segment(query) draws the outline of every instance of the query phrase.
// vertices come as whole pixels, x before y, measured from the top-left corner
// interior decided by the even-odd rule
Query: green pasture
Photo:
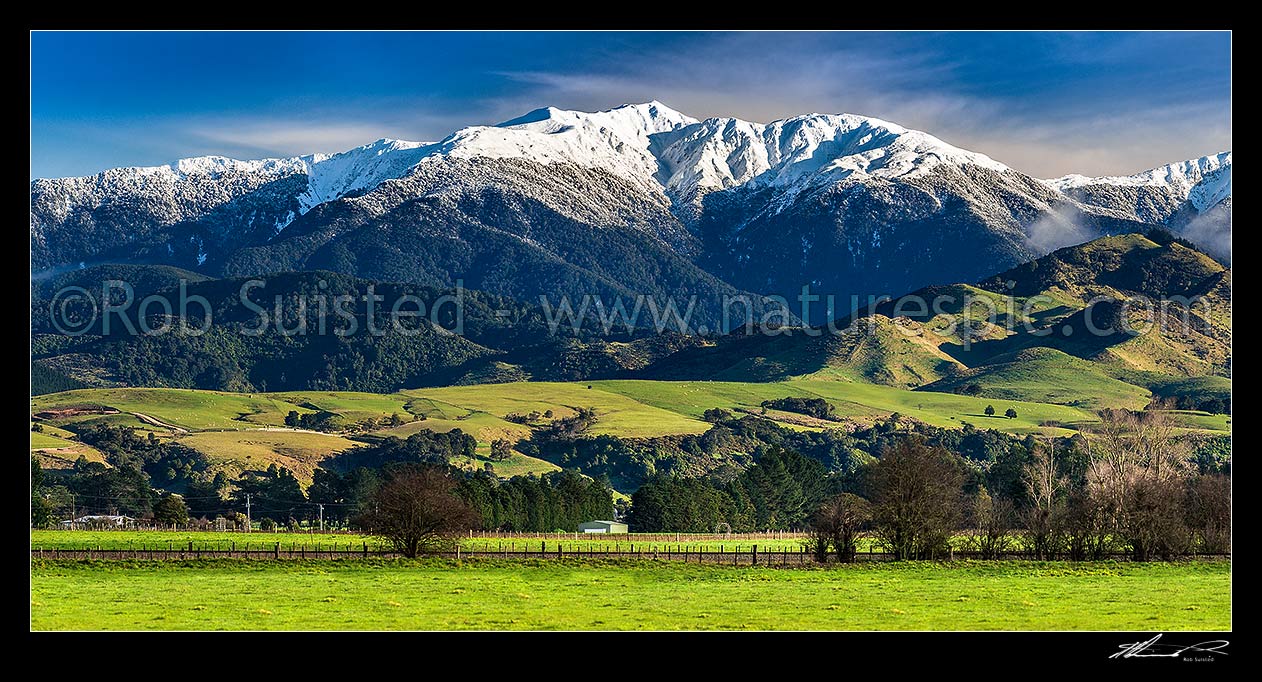
[[[31,574],[31,629],[36,630],[908,630],[1222,630],[1231,629],[1230,563],[1079,564],[1018,562],[864,563],[828,568],[748,568],[647,561],[547,560],[266,562],[222,561],[192,562],[34,562]]]

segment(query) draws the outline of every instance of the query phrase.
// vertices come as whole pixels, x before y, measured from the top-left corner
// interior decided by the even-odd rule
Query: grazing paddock
[[[659,562],[440,560],[417,561],[305,562],[194,561],[184,562],[34,562],[31,577],[31,627],[36,630],[278,630],[365,629],[462,630],[521,629],[582,630],[1140,630],[1144,631],[1230,629],[1230,562],[1068,564],[1027,562],[867,563],[828,568],[770,569]]]

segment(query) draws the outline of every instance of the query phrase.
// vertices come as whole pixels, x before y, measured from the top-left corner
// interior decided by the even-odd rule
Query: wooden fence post
[[[758,547],[755,543],[752,548],[752,565],[757,565],[758,561]]]

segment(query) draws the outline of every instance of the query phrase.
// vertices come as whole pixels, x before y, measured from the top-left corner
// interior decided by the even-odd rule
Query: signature
[[[1186,653],[1199,653],[1228,655],[1223,649],[1230,643],[1226,640],[1211,640],[1189,645],[1179,645],[1158,643],[1164,635],[1158,634],[1146,641],[1123,644],[1119,646],[1119,650],[1111,655],[1109,659],[1146,658],[1180,658]]]

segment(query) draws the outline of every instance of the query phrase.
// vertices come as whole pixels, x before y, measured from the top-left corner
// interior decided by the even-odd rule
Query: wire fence
[[[822,563],[806,547],[791,549],[787,546],[759,549],[756,545],[749,549],[726,549],[700,545],[641,543],[619,546],[550,547],[542,540],[537,547],[527,543],[506,543],[498,549],[469,550],[458,548],[449,551],[429,552],[425,556],[462,560],[491,559],[572,559],[653,560],[741,566],[802,566]],[[394,550],[372,547],[365,543],[252,543],[233,544],[226,548],[203,546],[191,541],[185,544],[142,545],[126,548],[79,547],[31,548],[32,560],[183,560],[220,559],[285,560],[349,560],[373,558],[402,558],[402,554]],[[952,550],[937,560],[1033,560],[1039,558],[1032,553],[1018,550],[995,555],[980,552]],[[898,557],[890,552],[870,550],[854,554],[855,561],[892,561]],[[1183,559],[1230,560],[1230,553],[1182,555]],[[1132,556],[1125,552],[1111,552],[1096,558],[1102,560],[1126,561]],[[838,557],[831,555],[823,563],[835,563]]]

